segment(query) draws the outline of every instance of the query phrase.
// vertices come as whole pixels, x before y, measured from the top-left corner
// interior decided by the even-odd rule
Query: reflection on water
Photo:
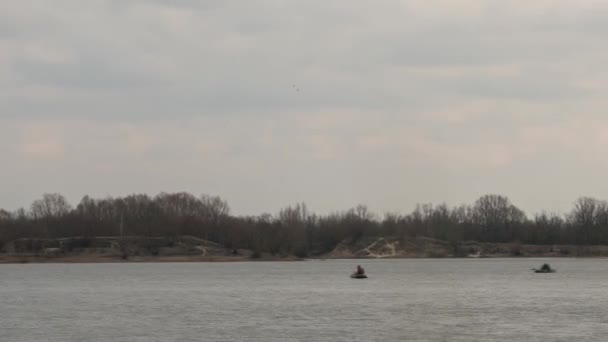
[[[608,261],[600,259],[427,259],[423,260],[355,260],[288,262],[142,264],[50,264],[0,265],[0,341],[334,341],[604,341],[608,331]],[[536,274],[530,270],[548,261],[558,272],[551,274]],[[348,277],[358,263],[363,266],[370,279],[359,280]]]

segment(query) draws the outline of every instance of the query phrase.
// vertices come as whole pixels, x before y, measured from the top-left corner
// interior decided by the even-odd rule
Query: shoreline
[[[257,262],[280,261],[284,262],[289,261],[303,261],[304,259],[293,257],[262,257],[254,259],[244,256],[202,256],[194,255],[158,256],[136,256],[125,259],[112,255],[77,255],[50,257],[44,256],[0,255],[0,264],[87,264],[110,263],[114,264],[147,263],[196,262]]]
[[[209,257],[187,256],[157,257],[133,257],[126,260],[112,256],[86,256],[48,257],[34,257],[12,256],[0,256],[0,264],[52,264],[87,263],[153,263],[193,263],[197,262],[212,263],[249,262],[261,262],[278,261],[282,262],[303,261],[303,259],[295,258],[265,258],[253,259],[245,257]]]
[[[29,256],[4,256],[0,255],[0,264],[57,264],[84,263],[88,264],[103,263],[215,263],[248,262],[289,262],[312,261],[317,262],[321,261],[340,260],[398,260],[402,259],[406,260],[419,259],[436,260],[443,259],[447,260],[456,259],[462,260],[495,259],[528,259],[539,258],[554,259],[558,258],[575,259],[606,259],[608,256],[549,256],[545,255],[529,256],[514,256],[502,255],[478,257],[435,257],[423,256],[401,257],[313,257],[306,258],[288,257],[266,257],[253,259],[249,257],[215,256],[150,256],[132,257],[126,260],[120,258],[115,256],[105,255],[96,255],[84,256],[80,255],[59,257]]]
[[[598,259],[608,258],[608,245],[529,245],[517,243],[489,243],[473,241],[461,241],[456,243],[424,237],[402,238],[381,236],[361,238],[356,241],[344,240],[328,252],[310,251],[311,257],[299,257],[285,252],[274,254],[246,249],[232,249],[210,241],[190,236],[164,237],[119,237],[109,236],[91,238],[77,237],[54,239],[20,239],[5,243],[0,252],[0,264],[49,263],[161,263],[184,262],[267,262],[345,260],[412,259],[475,259],[498,258],[575,258]]]

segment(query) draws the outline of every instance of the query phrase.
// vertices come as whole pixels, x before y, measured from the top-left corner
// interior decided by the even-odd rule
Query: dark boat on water
[[[352,273],[350,277],[354,279],[364,279],[368,278],[366,274],[365,275],[365,270],[359,265],[357,265],[356,271],[353,273]]]
[[[363,274],[352,273],[350,277],[354,279],[364,279],[368,278],[367,275]]]
[[[553,269],[549,270],[535,269],[534,272],[537,273],[554,273],[557,271]]]
[[[555,269],[551,268],[552,267],[548,264],[543,264],[540,269],[533,269],[535,273],[555,273],[556,271]]]

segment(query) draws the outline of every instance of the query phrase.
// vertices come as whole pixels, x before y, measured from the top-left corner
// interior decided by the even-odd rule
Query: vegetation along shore
[[[85,196],[74,208],[61,194],[45,194],[28,208],[9,211],[0,209],[0,262],[144,262],[278,260],[300,260],[304,258],[509,257],[608,257],[608,206],[605,201],[584,197],[575,200],[572,210],[564,215],[541,213],[529,216],[501,195],[484,195],[471,205],[456,206],[422,204],[407,214],[387,213],[379,217],[362,204],[347,210],[326,215],[318,215],[309,211],[304,203],[283,208],[276,215],[241,216],[231,215],[228,203],[219,197],[203,195],[199,197],[182,192],[159,194],[153,197],[143,194],[114,198],[95,199]]]

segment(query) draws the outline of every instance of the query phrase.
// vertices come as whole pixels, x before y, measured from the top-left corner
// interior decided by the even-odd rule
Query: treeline
[[[418,236],[431,237],[456,243],[460,241],[501,242],[515,242],[527,244],[608,244],[608,205],[606,201],[585,197],[576,200],[571,211],[565,215],[542,213],[529,217],[502,195],[484,195],[472,204],[453,207],[429,204],[419,205],[409,214],[388,213],[380,217],[361,205],[348,210],[327,215],[318,215],[309,211],[304,203],[284,208],[274,215],[244,216],[231,215],[228,203],[219,197],[205,195],[196,197],[188,193],[160,193],[153,197],[143,194],[114,198],[94,199],[86,196],[74,207],[60,194],[46,194],[32,203],[29,209],[22,209],[12,212],[0,209],[0,247],[7,242],[22,238],[43,238],[121,236],[168,236],[191,235],[222,244],[227,248],[243,248],[275,255],[294,254],[298,256],[321,254],[332,250],[337,244],[346,239],[353,242],[366,236],[395,236],[405,239]]]

